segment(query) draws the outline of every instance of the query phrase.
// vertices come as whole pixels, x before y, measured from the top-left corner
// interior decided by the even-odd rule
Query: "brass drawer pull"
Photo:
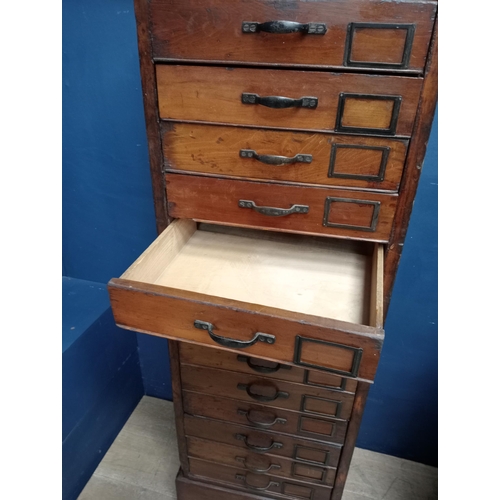
[[[289,397],[289,393],[281,391],[273,386],[275,390],[275,394],[272,396],[266,396],[252,392],[252,387],[259,384],[247,384],[239,383],[236,387],[240,390],[244,390],[247,392],[248,396],[257,401],[264,402],[270,402],[274,401],[279,398],[286,399]]]
[[[271,441],[271,442],[270,446],[266,447],[262,447],[249,444],[248,441],[248,436],[246,435],[240,434],[236,434],[235,437],[236,439],[244,441],[246,447],[251,450],[260,453],[264,453],[276,448],[278,449],[283,447],[283,443],[274,441]]]
[[[317,108],[318,102],[318,98],[308,96],[295,99],[279,96],[266,96],[262,97],[257,94],[249,93],[242,93],[241,100],[242,104],[259,104],[270,108],[281,109],[295,107],[303,107],[311,109]]]
[[[237,413],[246,417],[247,421],[251,424],[263,428],[268,428],[272,427],[277,424],[286,424],[288,419],[276,417],[273,415],[274,420],[270,422],[255,421],[257,420],[251,418],[252,410],[248,411],[241,409],[237,409]]]
[[[237,349],[249,347],[253,345],[258,341],[265,342],[271,344],[275,343],[275,337],[276,336],[260,332],[255,333],[254,337],[249,341],[242,341],[235,339],[224,337],[217,335],[213,332],[214,327],[211,323],[199,320],[195,320],[194,324],[195,328],[206,330],[214,341],[223,346]]]
[[[293,157],[289,157],[274,155],[259,155],[256,151],[252,150],[248,150],[242,149],[240,152],[240,157],[245,158],[253,158],[263,163],[270,165],[279,166],[297,163],[311,163],[313,158],[312,155],[306,154],[298,154]]]
[[[249,470],[250,472],[258,474],[262,474],[268,472],[273,469],[280,469],[282,465],[271,463],[267,468],[263,469],[257,469],[249,467],[247,463],[246,462],[246,457],[235,457],[235,460],[241,462],[245,469]]]
[[[279,372],[277,371],[282,370],[291,370],[292,367],[287,365],[283,365],[279,363],[275,363],[275,366],[261,366],[252,362],[252,358],[248,356],[242,355],[237,355],[237,361],[246,362],[249,368],[256,372],[261,373],[267,374]]]
[[[257,491],[265,491],[269,489],[270,487],[274,486],[278,487],[279,483],[274,481],[270,481],[267,486],[263,487],[259,487],[253,486],[248,483],[245,475],[240,474],[236,474],[235,477],[236,479],[244,481],[244,484],[246,488]]]
[[[277,34],[301,33],[306,34],[324,35],[327,31],[326,24],[313,22],[309,23],[301,23],[289,21],[270,21],[262,23],[246,21],[242,22],[242,33],[254,33],[263,32]]]
[[[250,208],[257,212],[267,216],[273,216],[277,217],[282,216],[286,216],[295,213],[307,214],[309,211],[309,206],[305,205],[300,205],[294,204],[288,209],[261,206],[257,206],[253,201],[249,200],[239,200],[238,205],[241,208]]]

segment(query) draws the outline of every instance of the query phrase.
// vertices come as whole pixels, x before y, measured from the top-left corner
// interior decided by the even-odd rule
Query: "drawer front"
[[[205,2],[194,0],[153,0],[149,2],[154,56],[160,58],[202,60],[222,62],[244,62],[307,66],[346,67],[399,71],[421,71],[425,63],[437,3],[420,1],[408,2],[361,0],[319,0],[312,2],[272,2],[260,0],[212,0]],[[283,20],[301,25],[262,25],[264,22]],[[291,29],[299,29],[299,32],[281,33]]]
[[[274,456],[287,458],[314,466],[335,468],[338,463],[342,447],[337,445],[280,434],[269,431],[257,430],[244,426],[236,425],[226,422],[184,415],[185,436],[199,438],[229,445],[268,457]]]
[[[307,384],[337,391],[355,392],[357,385],[356,381],[327,373],[309,371],[300,368],[250,357],[243,354],[238,354],[218,349],[210,349],[192,344],[180,343],[179,350],[181,363],[221,369],[256,375],[262,375],[267,378]]]
[[[315,483],[320,483],[329,485],[333,485],[337,469],[324,467],[320,467],[295,461],[282,457],[271,457],[245,450],[232,446],[196,438],[187,438],[188,457],[214,462],[220,464],[244,469],[248,472],[258,474],[268,473],[275,476],[288,478]]]
[[[322,188],[276,185],[245,181],[177,174],[167,174],[166,178],[169,215],[176,218],[185,218],[266,229],[272,228],[311,234],[328,235],[384,242],[388,241],[392,227],[397,201],[397,195]]]
[[[258,429],[265,429],[280,433],[286,433],[309,438],[343,444],[347,428],[347,422],[311,414],[299,413],[278,408],[271,408],[267,406],[210,395],[184,391],[183,396],[184,411],[190,415],[229,421],[236,424],[246,425]]]
[[[257,402],[273,408],[283,408],[315,415],[346,420],[350,418],[354,396],[346,393],[328,391],[324,389],[294,384],[288,382],[271,380],[241,373],[242,374],[215,369],[185,365],[181,365],[181,377],[184,390],[226,397],[248,402]]]
[[[211,175],[247,178],[271,181],[285,181],[301,183],[397,191],[402,175],[408,141],[354,136],[329,135],[321,133],[307,133],[260,130],[245,128],[176,123],[168,122],[163,129],[163,149],[168,171],[186,171]]]
[[[297,129],[307,129],[382,135],[398,135],[407,136],[411,134],[422,83],[421,78],[326,73],[309,71],[271,70],[169,65],[156,65],[159,111],[161,119],[170,119]]]
[[[252,355],[278,362],[299,364],[306,367],[369,381],[374,379],[384,337],[383,331],[376,332],[375,328],[330,321],[315,322],[298,314],[279,314],[278,310],[267,310],[259,305],[259,313],[255,314],[252,307],[239,307],[231,300],[213,297],[208,301],[201,298],[199,294],[177,290],[167,291],[163,287],[122,279],[112,279],[108,286],[115,322],[121,327],[183,341],[214,347],[220,347],[205,331],[194,327],[194,322],[200,320],[212,323],[222,335],[244,342],[255,337],[255,332],[267,332],[275,336],[274,344],[258,342],[239,350]],[[320,341],[321,351],[303,349],[303,345],[312,346]],[[311,343],[304,343],[304,339],[309,339]]]
[[[243,469],[239,469],[220,465],[221,464],[190,458],[189,461],[190,473],[194,475],[230,484],[251,492],[292,499],[325,500],[330,500],[332,487],[302,482],[291,479],[287,479],[277,476],[265,474],[255,474]]]

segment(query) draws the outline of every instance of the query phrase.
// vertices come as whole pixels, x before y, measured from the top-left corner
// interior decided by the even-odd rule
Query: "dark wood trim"
[[[436,107],[438,94],[438,28],[436,19],[434,34],[431,43],[419,108],[418,109],[401,185],[398,205],[396,209],[391,237],[386,252],[384,279],[384,318],[386,317],[394,283],[408,227],[419,180]]]
[[[360,382],[357,389],[350,420],[344,445],[337,470],[337,474],[335,484],[332,493],[331,500],[341,500],[354,450],[363,414],[368,395],[370,384],[366,383]]]
[[[164,176],[162,174],[162,155],[156,87],[156,81],[149,28],[148,2],[144,0],[134,0],[137,29],[138,45],[143,96],[150,165],[157,230],[159,235],[166,228],[171,221],[168,217]]]
[[[181,468],[187,473],[189,472],[189,466],[186,437],[184,429],[184,419],[183,406],[182,387],[180,369],[179,347],[178,342],[170,340],[168,342],[169,347],[173,397],[176,431]]]
[[[265,497],[247,492],[230,489],[225,485],[221,485],[210,483],[184,475],[180,469],[176,479],[177,500],[270,500],[268,496]]]

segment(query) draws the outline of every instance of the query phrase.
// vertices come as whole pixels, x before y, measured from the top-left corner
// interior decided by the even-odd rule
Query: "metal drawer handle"
[[[270,402],[274,401],[279,398],[287,399],[289,397],[289,393],[283,391],[279,391],[278,389],[273,386],[275,390],[275,394],[272,396],[265,396],[252,392],[252,387],[257,384],[247,384],[240,383],[236,386],[240,390],[246,390],[248,396],[257,401],[264,402]]]
[[[261,214],[269,216],[286,216],[294,213],[307,214],[309,211],[309,206],[305,205],[301,205],[293,204],[289,209],[277,208],[273,207],[257,206],[254,201],[248,200],[239,200],[238,205],[241,208],[249,208]]]
[[[248,441],[248,436],[246,435],[240,434],[236,434],[235,437],[236,439],[244,441],[246,447],[251,450],[260,453],[264,453],[269,451],[273,449],[274,448],[278,449],[283,447],[283,443],[274,441],[271,441],[271,445],[267,447],[261,447],[249,444]]]
[[[295,99],[279,96],[268,96],[262,97],[257,94],[249,93],[242,93],[241,100],[242,104],[259,104],[270,108],[281,109],[295,107],[303,107],[311,109],[317,108],[318,104],[318,98],[308,96]]]
[[[248,483],[245,475],[240,474],[236,474],[235,477],[236,479],[244,481],[244,484],[246,488],[257,491],[265,491],[269,489],[270,487],[274,486],[278,487],[279,483],[275,481],[270,481],[267,486],[263,487],[259,487],[253,486]]]
[[[262,23],[246,21],[242,22],[242,33],[255,33],[262,32],[278,34],[284,34],[300,32],[306,34],[324,35],[327,31],[326,24],[313,22],[309,23],[301,23],[289,21],[270,21]]]
[[[241,362],[246,362],[249,368],[256,372],[261,373],[268,374],[277,372],[280,370],[291,370],[292,367],[287,365],[282,365],[279,363],[275,363],[276,366],[273,367],[261,366],[253,363],[251,357],[243,355],[237,355],[237,360]]]
[[[246,417],[247,421],[251,424],[263,428],[268,428],[272,427],[277,424],[287,424],[287,419],[283,418],[276,417],[275,418],[273,414],[274,420],[271,422],[260,422],[250,418],[252,411],[248,411],[241,409],[237,409],[237,413]]]
[[[293,157],[289,157],[274,155],[259,155],[256,151],[252,150],[248,150],[242,149],[240,152],[240,157],[245,158],[253,158],[263,163],[270,165],[279,166],[297,163],[311,163],[313,158],[312,155],[306,154],[298,154]]]
[[[216,335],[213,331],[214,325],[208,322],[199,320],[195,320],[194,323],[195,328],[206,330],[214,341],[221,345],[226,347],[240,349],[249,347],[253,345],[258,341],[265,342],[269,344],[274,344],[276,336],[259,332],[255,333],[254,337],[249,341],[242,341]]]
[[[280,469],[282,465],[272,463],[265,469],[257,469],[249,467],[247,463],[246,462],[246,457],[235,457],[235,460],[241,462],[245,469],[257,474],[262,474],[268,472],[273,469]]]

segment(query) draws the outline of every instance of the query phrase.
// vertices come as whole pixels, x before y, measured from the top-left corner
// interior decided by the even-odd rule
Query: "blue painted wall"
[[[155,237],[154,216],[140,83],[133,0],[63,0],[63,145],[63,267],[67,275],[103,283],[121,274]],[[371,392],[358,442],[359,446],[431,464],[437,463],[437,182],[437,131],[434,127],[386,326],[386,339],[376,383]],[[137,334],[145,390],[147,394],[169,399],[171,395],[166,341]]]
[[[73,278],[62,277],[63,312],[62,323],[62,488],[63,500],[75,500],[144,393],[135,332],[124,332],[115,325],[105,285]]]
[[[358,446],[437,466],[437,425],[438,395],[437,390],[438,336],[438,285],[437,280],[438,252],[437,215],[438,211],[437,134],[437,110],[434,122],[402,256],[385,325],[386,337],[374,386],[371,389],[358,440]]]

